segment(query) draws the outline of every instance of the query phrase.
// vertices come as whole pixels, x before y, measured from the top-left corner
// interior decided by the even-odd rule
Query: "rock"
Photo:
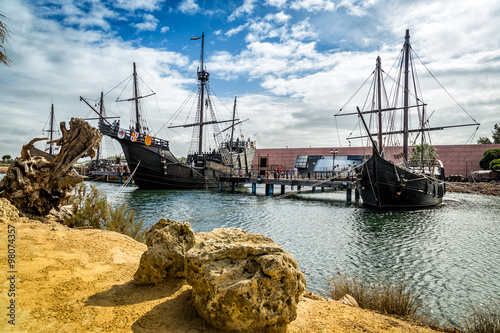
[[[271,239],[257,234],[249,234],[235,227],[226,229],[216,229],[208,233],[200,233],[196,235],[196,245],[186,253],[186,279],[193,289],[192,293],[197,311],[205,320],[218,329],[242,332],[273,332],[286,330],[286,325],[297,318],[297,305],[306,285],[305,279],[294,258]]]
[[[359,307],[359,306],[356,300],[350,295],[347,294],[337,301],[339,302],[349,306],[355,307]]]
[[[195,236],[188,222],[179,222],[172,220],[162,218],[155,224],[151,228],[146,234],[146,243],[148,250],[142,255],[139,267],[134,276],[134,282],[139,285],[159,284],[164,282],[171,277],[175,278],[184,277],[185,253],[195,245]]]

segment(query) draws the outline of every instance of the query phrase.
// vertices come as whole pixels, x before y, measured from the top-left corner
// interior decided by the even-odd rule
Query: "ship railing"
[[[99,129],[102,134],[115,138],[118,138],[118,132],[120,127],[114,125],[110,125],[100,121],[99,125]],[[151,136],[151,142],[150,146],[164,148],[162,149],[169,150],[169,141],[165,140],[155,137]],[[143,143],[145,144],[146,137],[147,135],[141,132],[137,138],[136,142]],[[124,139],[131,139],[132,133],[134,130],[129,129],[125,129],[124,134]]]

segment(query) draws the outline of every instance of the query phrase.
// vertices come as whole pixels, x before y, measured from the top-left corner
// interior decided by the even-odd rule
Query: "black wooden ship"
[[[222,175],[233,175],[246,176],[250,173],[253,160],[255,156],[255,142],[238,137],[234,140],[234,127],[242,122],[235,118],[236,98],[231,120],[220,121],[215,118],[214,105],[209,87],[209,74],[204,67],[204,33],[201,37],[201,48],[200,66],[197,73],[198,80],[197,109],[195,123],[168,127],[193,127],[193,141],[187,156],[187,161],[180,162],[170,150],[169,141],[160,138],[150,134],[148,129],[142,122],[143,117],[139,103],[141,99],[153,95],[140,96],[138,89],[138,81],[135,62],[133,68],[133,97],[123,101],[133,101],[135,108],[135,124],[129,129],[121,127],[118,122],[110,123],[109,119],[103,115],[103,109],[102,92],[99,111],[93,108],[85,99],[81,97],[84,102],[96,112],[100,114],[99,121],[99,128],[102,134],[113,138],[119,142],[126,158],[135,183],[141,189],[200,189],[215,188],[219,186],[218,178]],[[215,145],[213,149],[204,148],[204,129],[209,125],[213,127]],[[217,125],[221,123],[232,123],[225,129],[221,131]],[[231,135],[228,140],[223,136],[230,130]]]
[[[444,169],[443,165],[433,150],[432,146],[427,141],[429,131],[438,130],[450,127],[480,125],[476,122],[472,124],[436,127],[429,127],[426,112],[427,105],[422,100],[413,65],[414,58],[410,42],[409,30],[407,29],[404,46],[398,59],[399,69],[395,72],[399,75],[397,79],[392,79],[396,88],[391,90],[394,97],[392,101],[385,100],[389,95],[385,89],[381,59],[377,57],[376,68],[373,73],[373,78],[369,94],[371,100],[363,111],[358,108],[356,113],[361,120],[372,147],[372,155],[362,164],[355,168],[357,176],[357,188],[363,201],[363,206],[392,209],[402,208],[406,209],[430,207],[441,204],[446,191]],[[384,138],[395,135],[402,138],[402,145],[397,146],[400,151],[389,158],[388,147],[384,145]],[[414,129],[409,129],[409,115],[411,111],[419,115],[418,128]],[[409,155],[409,138],[411,133],[415,134],[414,149],[418,139],[421,145]],[[376,128],[371,131],[365,119],[367,114],[375,116]],[[396,123],[402,123],[402,128],[396,128]],[[414,103],[410,104],[410,97],[414,98]],[[383,118],[387,124],[384,131]]]

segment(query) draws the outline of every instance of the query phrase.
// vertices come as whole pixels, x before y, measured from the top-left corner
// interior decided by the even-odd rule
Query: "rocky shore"
[[[15,245],[13,269],[7,266],[7,260],[2,260],[1,268],[3,272],[14,270],[14,279],[1,282],[2,290],[14,289],[15,295],[5,292],[0,293],[0,305],[5,310],[9,304],[14,304],[12,312],[15,325],[10,324],[5,315],[0,322],[0,331],[5,332],[202,332],[219,332],[199,316],[193,304],[192,289],[184,279],[174,279],[162,284],[151,286],[140,286],[133,283],[133,275],[137,270],[141,256],[146,251],[147,246],[123,235],[110,231],[68,228],[51,219],[36,221],[20,217],[16,209],[5,199],[0,199],[0,247],[6,251],[8,243]],[[347,305],[305,292],[301,297],[298,305],[297,318],[285,328],[287,332],[436,332],[429,328],[419,326],[391,317]],[[8,238],[9,233],[16,236]]]
[[[448,182],[446,190],[450,192],[465,193],[469,193],[482,194],[489,195],[500,196],[500,182],[478,182],[474,183],[464,182]]]

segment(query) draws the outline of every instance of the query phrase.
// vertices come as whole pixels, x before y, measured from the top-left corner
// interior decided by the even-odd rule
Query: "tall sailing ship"
[[[388,92],[384,84],[388,76],[384,79],[385,73],[382,69],[380,56],[377,60],[369,95],[367,108],[350,114],[358,114],[372,146],[372,155],[362,164],[356,167],[357,179],[357,188],[363,201],[364,206],[380,208],[403,208],[408,209],[429,207],[441,204],[446,191],[444,169],[442,162],[438,160],[428,140],[430,131],[453,127],[466,126],[480,126],[473,118],[474,123],[461,125],[434,127],[429,126],[429,117],[426,112],[427,104],[423,102],[414,66],[415,55],[410,44],[409,30],[406,30],[405,41],[398,62],[397,78],[390,78],[394,83],[394,88]],[[411,112],[418,115],[418,128],[413,129],[409,128],[409,118]],[[397,140],[402,139],[402,145],[395,145],[393,140],[392,147],[383,144],[385,138],[399,136]],[[370,130],[365,117],[374,114],[376,126],[374,130]],[[412,145],[417,148],[409,152],[410,141],[410,134],[416,134]],[[389,156],[389,148],[397,148],[399,152]],[[402,128],[396,128],[396,123],[402,123]],[[349,139],[360,138],[365,136],[347,138]],[[414,100],[411,104],[410,97]]]
[[[113,138],[119,142],[126,158],[135,183],[141,189],[200,189],[215,188],[219,186],[219,177],[223,175],[233,175],[246,176],[250,174],[252,163],[256,152],[255,142],[241,137],[234,138],[234,132],[235,126],[241,123],[235,116],[236,106],[236,98],[233,110],[233,117],[229,120],[217,120],[213,108],[214,104],[211,94],[209,83],[209,75],[204,66],[204,34],[191,40],[197,40],[201,38],[201,49],[200,64],[197,74],[198,79],[197,110],[194,123],[168,127],[193,127],[193,141],[185,163],[178,160],[171,151],[169,141],[149,134],[149,130],[142,122],[143,117],[139,104],[141,99],[153,95],[140,96],[138,86],[138,79],[135,62],[133,66],[133,97],[124,101],[134,102],[135,122],[130,129],[123,128],[115,122],[111,124],[108,118],[103,115],[103,94],[101,93],[100,111],[96,110],[82,96],[81,99],[99,115],[99,128],[102,134]],[[208,125],[213,127],[214,144],[213,148],[204,148],[205,130]],[[218,125],[222,123],[231,123],[225,129],[220,130]],[[229,130],[231,134],[229,139],[226,138]]]

